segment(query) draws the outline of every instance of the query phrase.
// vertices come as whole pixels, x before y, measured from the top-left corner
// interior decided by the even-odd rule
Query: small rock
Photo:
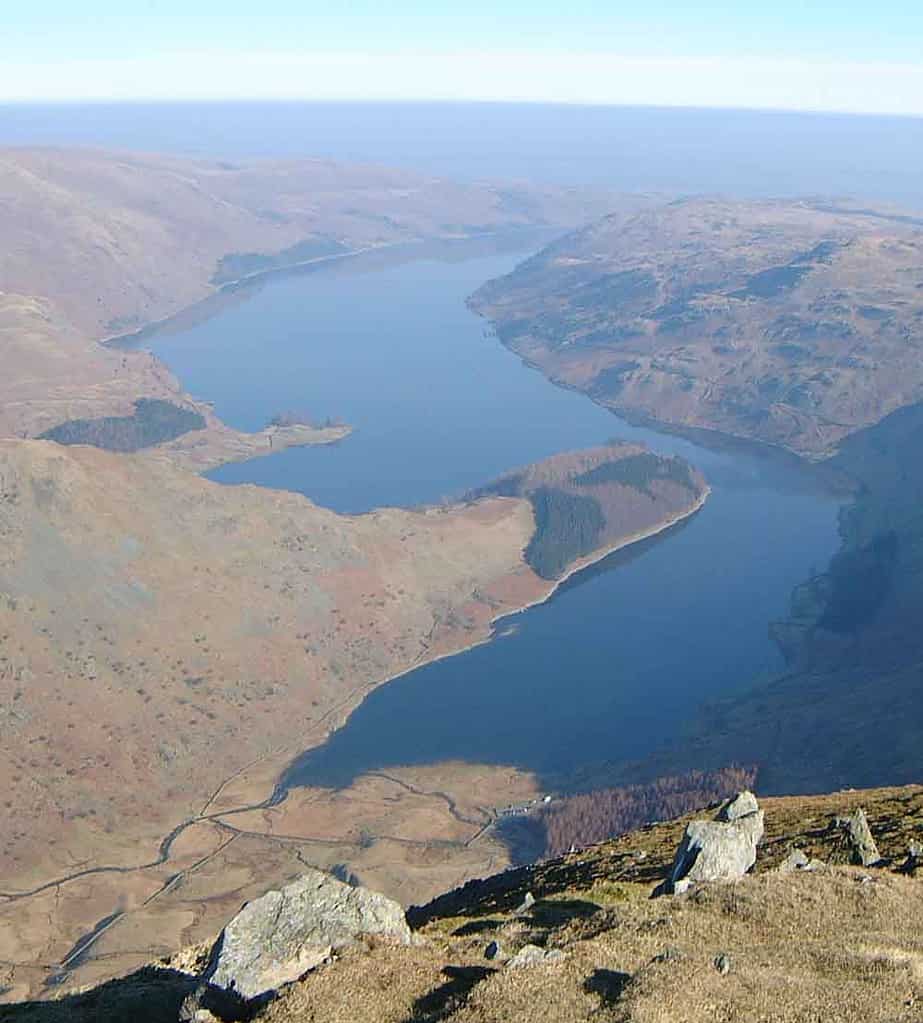
[[[899,869],[902,872],[914,876],[918,868],[923,867],[923,845],[916,843],[911,843],[908,848],[908,854],[906,859]]]
[[[209,1011],[201,1008],[201,999],[204,989],[204,985],[200,985],[196,990],[186,995],[179,1008],[177,1017],[178,1023],[198,1023],[200,1017],[200,1013],[207,1012],[210,1017],[212,1015]]]
[[[730,972],[732,964],[730,957],[724,953],[720,953],[714,960],[714,967],[720,975],[725,976]]]
[[[527,892],[522,902],[514,912],[514,915],[519,916],[524,915],[530,912],[536,901],[531,892]]]
[[[412,937],[402,907],[390,899],[361,887],[352,887],[320,871],[312,870],[280,890],[270,892],[246,905],[227,925],[212,949],[210,965],[203,978],[211,992],[222,992],[245,1003],[267,996],[320,965],[336,950],[355,943],[360,935],[379,935],[409,946]]]
[[[205,985],[200,985],[197,989],[186,996],[180,1006],[177,1017],[178,1023],[219,1023],[218,1017],[201,1004],[206,991]]]
[[[547,950],[535,945],[530,944],[523,946],[507,964],[507,968],[524,968],[542,965],[550,965],[562,961],[565,957],[565,953],[558,949]]]
[[[846,847],[846,860],[854,865],[865,866],[871,866],[880,862],[881,858],[880,854],[868,824],[866,814],[862,808],[858,808],[854,813],[848,816],[835,818],[832,825],[834,829],[839,829]]]
[[[807,868],[809,860],[806,854],[800,848],[793,848],[785,859],[777,868],[778,872],[783,873],[789,873]]]
[[[501,950],[499,942],[493,939],[486,947],[484,953],[484,957],[489,960],[493,960],[500,954]]]
[[[674,946],[669,946],[660,953],[653,957],[652,962],[663,963],[679,960],[683,958],[683,954],[679,949]]]
[[[777,873],[810,872],[814,872],[825,868],[824,862],[816,858],[809,858],[802,849],[794,848],[789,854],[775,869]]]

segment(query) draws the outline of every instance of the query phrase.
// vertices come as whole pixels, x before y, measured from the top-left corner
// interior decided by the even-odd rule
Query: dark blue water
[[[684,192],[723,192],[742,195],[849,194],[922,206],[923,118],[754,111],[561,106],[539,104],[413,103],[238,103],[0,105],[0,144],[81,144],[228,158],[295,156],[319,156],[403,166],[455,178],[518,178],[630,190]]]
[[[283,279],[190,329],[148,343],[194,393],[215,400],[218,412],[236,427],[259,428],[274,411],[291,406],[346,418],[357,430],[337,447],[298,449],[220,470],[216,478],[293,488],[336,510],[353,512],[384,504],[410,505],[462,492],[513,467],[556,451],[591,445],[615,436],[645,441],[658,451],[679,453],[705,471],[714,492],[702,512],[670,533],[614,556],[566,584],[551,601],[507,620],[499,639],[394,680],[372,694],[325,746],[305,757],[294,777],[299,782],[342,784],[371,768],[458,758],[553,772],[596,760],[639,756],[661,744],[706,699],[743,689],[782,665],[766,631],[769,621],[785,613],[792,587],[827,562],[837,546],[836,499],[802,463],[767,451],[710,450],[683,439],[628,425],[579,394],[556,388],[485,334],[485,323],[466,309],[465,299],[480,283],[513,267],[529,250],[522,236],[509,242],[453,242],[398,258],[371,257]]]

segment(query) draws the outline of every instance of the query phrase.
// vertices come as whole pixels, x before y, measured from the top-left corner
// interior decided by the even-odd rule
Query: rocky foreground
[[[408,912],[383,897],[313,870],[244,907],[217,939],[81,995],[0,1009],[0,1020],[29,1023],[77,1020],[199,1021],[234,1019],[400,1023],[407,1021],[750,1020],[916,1021],[923,1007],[923,935],[918,927],[923,903],[923,786],[769,800],[760,805],[750,792],[684,819],[660,823],[562,858],[477,881]]]

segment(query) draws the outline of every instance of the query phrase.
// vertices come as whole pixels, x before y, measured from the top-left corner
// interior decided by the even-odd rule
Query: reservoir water
[[[218,470],[211,477],[228,484],[245,482],[300,491],[318,503],[350,514],[385,505],[409,506],[459,495],[509,469],[559,451],[590,446],[614,437],[643,441],[656,451],[679,454],[703,470],[712,488],[711,499],[693,519],[650,541],[618,553],[567,582],[549,602],[502,621],[492,642],[408,673],[373,692],[324,746],[305,755],[287,774],[285,784],[345,784],[368,769],[460,759],[558,773],[588,762],[637,757],[661,745],[706,701],[742,690],[783,666],[767,631],[770,621],[785,615],[792,587],[826,564],[838,545],[837,512],[842,499],[826,488],[818,474],[794,459],[765,450],[716,449],[624,422],[578,393],[557,388],[502,347],[464,302],[481,283],[508,271],[540,245],[538,236],[522,235],[405,248],[312,267],[223,297],[201,322],[175,326],[141,342],[169,365],[192,394],[213,401],[220,416],[237,428],[260,429],[274,413],[290,409],[343,418],[356,430],[337,446],[295,449]]]

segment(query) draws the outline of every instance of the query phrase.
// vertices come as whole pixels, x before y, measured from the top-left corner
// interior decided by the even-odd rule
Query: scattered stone
[[[720,953],[714,960],[714,967],[720,975],[725,976],[730,972],[732,964],[731,958],[725,953]]]
[[[388,898],[360,887],[352,887],[320,871],[312,870],[281,890],[273,891],[247,904],[227,925],[212,949],[210,964],[203,978],[212,992],[216,989],[245,1002],[268,996],[323,963],[333,951],[355,943],[361,934],[382,936],[407,945],[411,943],[411,933],[401,906]]]
[[[800,848],[794,848],[785,859],[775,868],[777,872],[782,873],[805,872],[813,872],[823,868],[825,864],[821,860],[814,858],[809,858]]]
[[[742,792],[721,807],[714,821],[695,820],[689,823],[678,848],[669,876],[654,894],[679,894],[687,890],[694,884],[717,881],[730,881],[741,877],[751,869],[756,859],[756,848],[764,832],[763,813],[752,793]]]
[[[484,957],[489,960],[497,958],[501,951],[501,947],[498,941],[492,940],[486,947],[484,953]]]
[[[221,1023],[218,1017],[214,1015],[211,1011],[205,1008],[198,1008],[190,1019],[191,1023]]]
[[[862,808],[858,808],[854,813],[848,816],[835,818],[831,827],[840,831],[844,847],[837,858],[855,865],[868,867],[880,863],[881,857],[869,827],[866,815]]]
[[[548,965],[563,961],[565,954],[562,950],[557,949],[547,950],[532,944],[526,944],[507,963],[507,968],[524,968],[542,965]]]
[[[678,960],[683,958],[683,952],[674,946],[668,946],[660,953],[653,957],[652,962],[661,963],[665,963]]]
[[[907,858],[899,868],[900,872],[914,876],[918,868],[923,867],[923,846],[919,843],[911,843],[908,848],[908,853]]]
[[[794,848],[777,868],[780,873],[788,873],[805,869],[808,865],[809,859],[805,853],[800,848]]]
[[[535,904],[535,898],[531,892],[527,892],[522,902],[514,912],[514,916],[521,916],[529,913]]]

